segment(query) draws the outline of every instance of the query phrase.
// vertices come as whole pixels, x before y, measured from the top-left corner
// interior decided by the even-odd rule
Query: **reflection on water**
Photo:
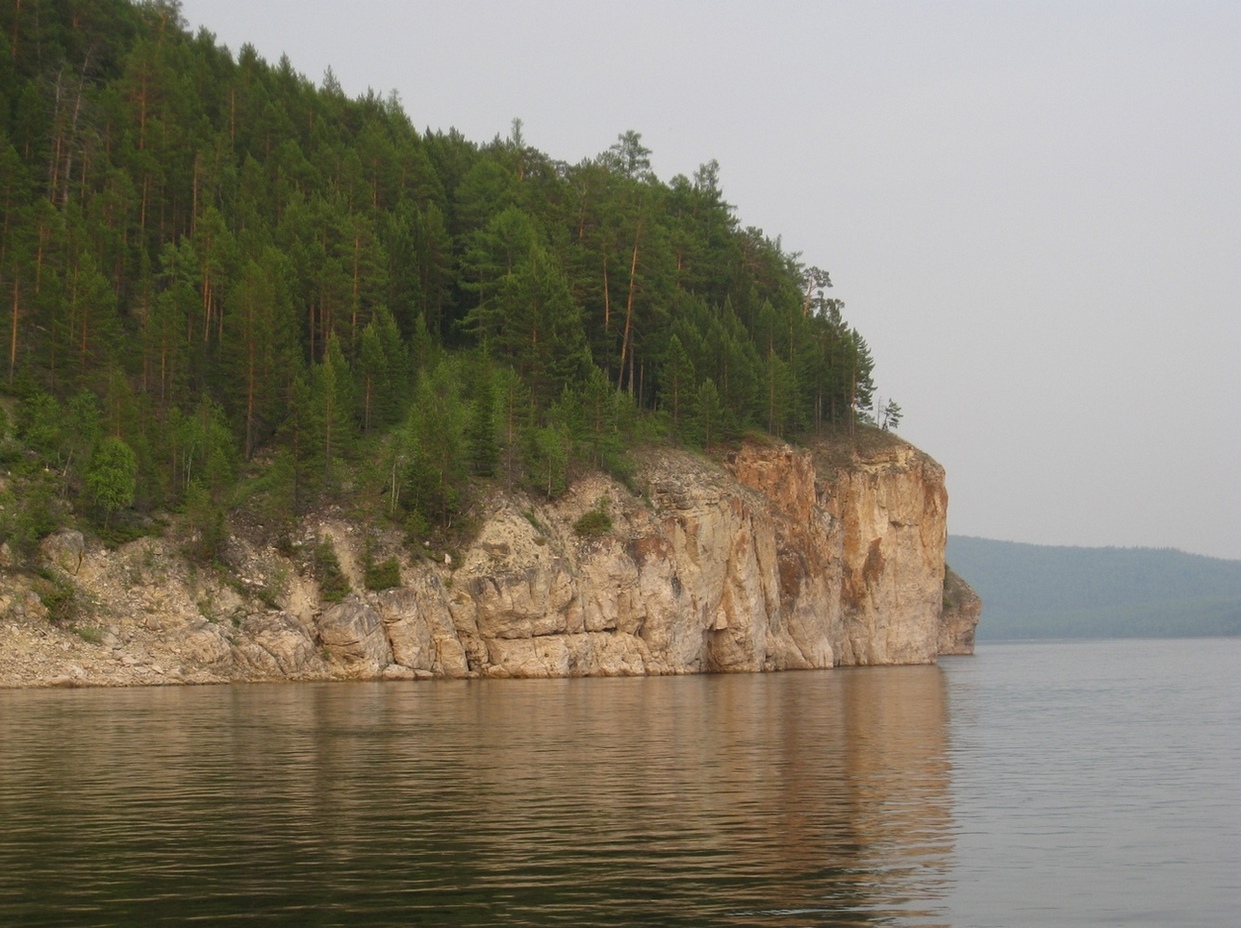
[[[944,673],[935,666],[791,674],[608,680],[508,681],[0,693],[0,923],[80,925],[195,921],[312,924],[943,925],[953,847]]]

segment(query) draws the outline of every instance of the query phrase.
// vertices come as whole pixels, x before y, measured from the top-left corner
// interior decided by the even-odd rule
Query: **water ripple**
[[[1096,650],[1041,651],[1028,645],[931,667],[727,677],[0,693],[0,924],[535,925],[955,926],[1118,923],[1146,925],[1226,923],[1238,901],[1235,783],[1241,772],[1237,688],[1231,669],[1221,683],[1197,653],[1198,685],[1188,686],[1137,650],[1118,663]]]

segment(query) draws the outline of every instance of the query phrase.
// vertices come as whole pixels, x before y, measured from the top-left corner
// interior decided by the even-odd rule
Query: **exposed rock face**
[[[722,468],[692,455],[663,451],[644,462],[645,502],[600,477],[581,482],[565,499],[528,519],[513,498],[494,499],[476,543],[455,576],[449,607],[471,671],[500,676],[651,674],[824,668],[839,664],[924,663],[938,654],[946,533],[946,500],[942,468],[912,447],[895,441],[861,461],[840,467],[788,446],[746,446],[727,457]],[[604,497],[613,518],[614,532],[600,539],[578,540],[567,527]]]
[[[641,497],[599,474],[579,480],[565,497],[552,503],[498,492],[485,503],[479,534],[455,564],[429,557],[402,564],[402,586],[379,593],[354,593],[335,606],[321,603],[314,589],[279,555],[231,540],[228,557],[238,580],[221,584],[176,568],[170,547],[148,539],[115,553],[87,550],[80,537],[57,536],[44,550],[95,601],[116,602],[115,628],[100,642],[69,641],[73,671],[52,661],[33,679],[0,661],[0,685],[290,679],[404,679],[465,676],[546,677],[783,670],[934,661],[938,653],[969,653],[980,604],[945,587],[946,497],[940,465],[905,443],[890,438],[860,456],[837,448],[812,451],[748,443],[719,462],[667,448],[647,453],[638,473]],[[364,533],[341,523],[306,526],[307,537],[333,537],[343,566],[359,564]],[[603,502],[612,518],[612,532],[582,539],[571,528],[579,516]],[[33,594],[16,590],[0,602],[25,603]],[[360,570],[348,570],[358,591]]]
[[[949,568],[946,568],[943,595],[943,607],[939,629],[939,654],[944,655],[968,655],[974,652],[976,628],[983,608],[983,601],[966,581]]]
[[[342,602],[332,606],[320,614],[318,621],[318,635],[325,649],[356,676],[364,678],[373,678],[392,661],[392,652],[381,617],[369,604],[355,596],[351,596]]]
[[[376,607],[382,619],[392,649],[393,663],[421,675],[459,678],[469,675],[469,668],[464,649],[455,629],[445,598],[445,591],[437,576],[422,577],[414,584],[381,592],[376,598]]]
[[[311,631],[288,615],[277,613],[246,618],[241,627],[241,632],[233,646],[236,662],[261,678],[286,677],[292,679],[313,678],[312,669],[323,670]],[[369,665],[367,669],[373,675],[375,668]]]
[[[937,653],[946,539],[947,498],[942,467],[911,446],[898,444],[848,469],[837,472],[833,512],[842,525],[844,632],[838,663],[844,664],[901,664],[929,662]]]

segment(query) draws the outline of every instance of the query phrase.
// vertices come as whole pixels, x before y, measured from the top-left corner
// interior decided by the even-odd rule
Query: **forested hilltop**
[[[961,536],[948,536],[947,562],[966,575],[986,604],[986,621],[979,626],[979,639],[1083,637],[1185,637],[1241,634],[1241,562],[1211,558],[1171,549],[1042,546]]]
[[[596,158],[568,165],[527,146],[515,119],[510,136],[479,145],[454,131],[416,131],[395,96],[348,99],[329,72],[318,88],[283,60],[272,66],[246,45],[234,56],[205,31],[190,35],[176,3],[109,0],[20,0],[0,5],[0,333],[5,347],[0,377],[8,423],[0,449],[7,472],[0,529],[18,555],[74,515],[114,538],[151,529],[156,512],[183,512],[204,558],[223,542],[225,513],[243,504],[274,525],[332,498],[362,499],[421,538],[462,519],[474,480],[499,481],[556,496],[578,468],[600,466],[624,476],[624,447],[645,439],[703,447],[754,429],[794,438],[900,416],[895,404],[875,410],[868,347],[827,294],[829,276],[738,219],[720,190],[716,162],[666,182],[654,176],[639,133],[629,131]]]

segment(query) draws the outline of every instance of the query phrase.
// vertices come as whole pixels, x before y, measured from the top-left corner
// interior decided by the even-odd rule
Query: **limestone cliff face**
[[[82,552],[76,544],[53,543],[48,557],[70,581],[88,587],[124,571],[138,596],[140,624],[114,609],[99,655],[79,653],[67,669],[58,664],[53,682],[140,682],[279,679],[357,679],[485,676],[543,677],[761,671],[934,661],[939,652],[971,648],[973,615],[954,613],[952,631],[941,631],[945,589],[946,495],[941,467],[904,442],[889,438],[862,455],[748,443],[718,463],[683,451],[647,451],[638,472],[639,495],[599,474],[578,481],[565,497],[552,503],[497,492],[485,504],[479,533],[457,561],[422,558],[402,564],[402,585],[380,593],[355,593],[336,605],[321,604],[313,584],[294,574],[278,554],[233,541],[229,558],[240,581],[185,592],[186,578],[165,567],[162,584],[132,582],[173,556],[148,538],[142,552]],[[330,534],[355,590],[361,590],[362,532],[340,520],[305,526],[308,539]],[[613,529],[597,537],[579,537],[572,526],[586,511],[606,508]],[[262,606],[244,596],[247,589],[269,591]],[[164,680],[141,679],[141,670],[155,664]],[[272,604],[273,576],[286,578]],[[132,659],[122,673],[105,662]],[[11,681],[0,665],[0,684]]]
[[[931,661],[938,652],[938,629],[941,610],[946,538],[947,498],[942,467],[910,445],[894,445],[872,454],[852,467],[836,471],[835,494],[826,504],[842,525],[843,627],[839,664],[904,664]]]

